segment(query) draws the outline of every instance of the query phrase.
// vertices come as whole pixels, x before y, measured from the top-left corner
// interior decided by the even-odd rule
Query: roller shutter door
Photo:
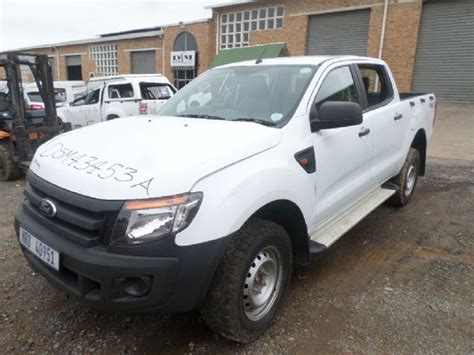
[[[449,101],[463,101],[474,102],[474,0],[452,0],[450,1],[432,1],[423,4],[412,89],[415,92],[435,92],[438,98]]]
[[[351,11],[311,16],[309,19],[307,54],[310,55],[360,55],[365,56],[367,52],[368,35],[370,15],[370,10],[360,10],[356,11]]]
[[[143,51],[131,52],[132,70],[132,74],[152,74],[156,73],[156,53],[153,49],[152,51]]]

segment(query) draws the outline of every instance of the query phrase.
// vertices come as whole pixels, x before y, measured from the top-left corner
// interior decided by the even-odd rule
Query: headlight
[[[166,237],[179,232],[186,228],[191,222],[198,211],[202,198],[202,193],[199,192],[195,193],[185,194],[159,199],[128,201],[123,206],[118,216],[112,233],[111,242],[112,245],[126,244],[138,244]]]

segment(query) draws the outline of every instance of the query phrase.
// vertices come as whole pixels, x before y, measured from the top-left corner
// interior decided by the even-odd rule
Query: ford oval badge
[[[56,215],[57,211],[57,209],[53,202],[47,199],[42,199],[39,204],[39,209],[42,214],[48,217],[53,217]]]

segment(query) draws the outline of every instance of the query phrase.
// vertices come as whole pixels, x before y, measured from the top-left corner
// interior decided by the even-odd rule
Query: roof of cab
[[[379,59],[368,57],[359,56],[339,55],[333,56],[300,56],[280,57],[264,59],[258,64],[253,60],[239,62],[223,65],[217,68],[227,67],[242,66],[263,65],[267,64],[276,65],[320,65],[325,62],[334,62],[348,60],[369,60],[375,62],[381,61]]]
[[[156,74],[128,74],[122,75],[106,76],[89,78],[91,79],[88,81],[109,81],[114,80],[129,79],[133,79],[148,78],[146,79],[155,78],[161,78],[165,77],[161,74],[160,73]]]

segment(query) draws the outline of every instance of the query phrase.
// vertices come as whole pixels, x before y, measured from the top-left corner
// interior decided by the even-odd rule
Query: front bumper
[[[144,311],[157,310],[165,312],[181,312],[198,308],[205,296],[216,267],[223,253],[227,238],[192,246],[180,247],[174,243],[174,236],[155,242],[132,246],[114,247],[101,245],[90,247],[82,246],[47,228],[29,215],[21,204],[16,213],[15,222],[17,234],[20,226],[60,253],[60,268],[59,272],[51,268],[26,249],[22,248],[25,257],[34,270],[45,277],[50,283],[76,297],[93,308],[106,311]],[[132,295],[124,291],[124,280],[135,280],[144,279],[148,291],[140,296]]]

